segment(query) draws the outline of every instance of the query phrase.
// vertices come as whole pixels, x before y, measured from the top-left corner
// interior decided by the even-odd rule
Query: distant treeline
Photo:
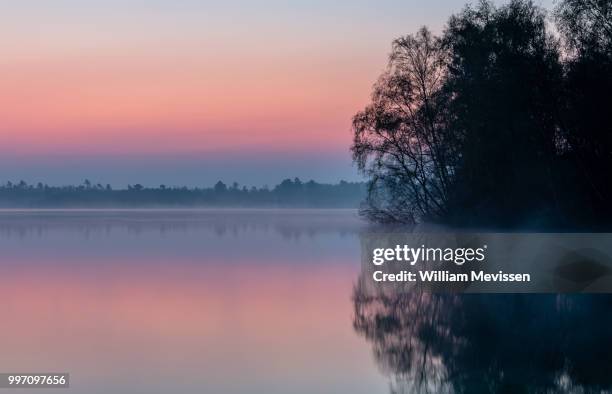
[[[140,184],[128,185],[127,189],[114,189],[109,185],[95,184],[86,179],[82,185],[72,186],[50,186],[41,183],[30,185],[23,181],[16,183],[8,182],[0,187],[0,208],[62,208],[147,207],[285,207],[316,207],[357,208],[367,192],[365,183],[341,181],[337,184],[323,184],[312,181],[302,182],[298,177],[293,180],[287,179],[271,189],[267,187],[258,188],[241,186],[235,182],[229,186],[220,181],[210,188],[169,187],[164,185],[155,188],[145,187]]]

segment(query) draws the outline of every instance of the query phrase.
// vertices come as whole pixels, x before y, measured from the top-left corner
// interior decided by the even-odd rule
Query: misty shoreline
[[[357,209],[365,197],[366,191],[366,184],[362,182],[348,182],[342,181],[337,184],[323,184],[312,181],[303,182],[296,177],[294,180],[286,179],[273,188],[250,188],[234,183],[229,187],[220,181],[210,188],[168,187],[164,185],[154,188],[145,187],[139,184],[128,185],[127,189],[114,189],[109,185],[94,184],[87,180],[83,184],[74,186],[50,186],[40,183],[31,186],[22,181],[16,184],[9,182],[0,186],[0,209],[146,209],[231,209],[334,208]]]

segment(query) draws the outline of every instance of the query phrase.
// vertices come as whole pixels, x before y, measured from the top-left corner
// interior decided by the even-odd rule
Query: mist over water
[[[0,298],[2,302],[1,349],[0,371],[65,371],[71,373],[70,393],[194,393],[313,393],[367,393],[385,391],[385,378],[376,369],[367,344],[352,332],[350,289],[359,269],[358,231],[363,225],[353,211],[202,210],[198,211],[8,211],[0,213]]]
[[[360,243],[368,227],[353,210],[218,210],[30,211],[0,211],[0,296],[2,307],[0,372],[70,372],[71,389],[53,392],[88,393],[303,393],[486,392],[491,387],[512,392],[532,387],[531,393],[558,390],[606,390],[610,389],[609,324],[610,297],[585,295],[431,295],[365,287]]]

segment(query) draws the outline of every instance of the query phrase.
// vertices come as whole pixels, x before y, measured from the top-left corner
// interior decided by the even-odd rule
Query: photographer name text
[[[396,245],[395,248],[378,248],[373,250],[372,264],[379,266],[391,262],[406,264],[411,268],[421,263],[451,263],[458,267],[466,263],[479,264],[485,263],[486,257],[487,245],[477,248],[435,248],[422,246],[418,247],[411,247],[407,245]],[[527,273],[508,273],[501,270],[494,272],[488,272],[476,269],[465,272],[452,272],[448,270],[434,269],[420,269],[415,271],[403,270],[391,273],[378,270],[373,272],[372,277],[376,282],[507,282],[531,282],[531,275]]]

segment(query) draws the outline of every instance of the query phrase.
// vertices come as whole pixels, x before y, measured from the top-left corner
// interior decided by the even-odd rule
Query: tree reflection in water
[[[610,392],[612,383],[612,295],[496,294],[434,294],[370,286],[366,281],[361,280],[354,286],[354,329],[372,344],[376,361],[382,371],[391,377],[391,393],[503,393]]]

